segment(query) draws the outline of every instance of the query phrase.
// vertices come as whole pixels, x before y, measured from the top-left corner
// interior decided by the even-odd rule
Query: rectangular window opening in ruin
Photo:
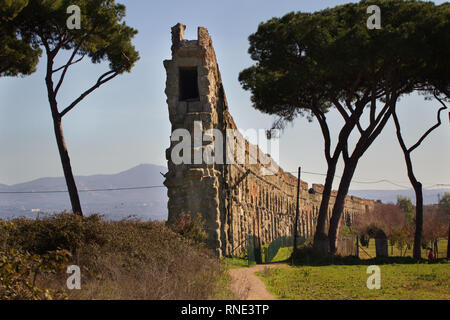
[[[184,68],[179,68],[179,101],[199,101],[198,77],[197,71],[197,67],[188,67]]]

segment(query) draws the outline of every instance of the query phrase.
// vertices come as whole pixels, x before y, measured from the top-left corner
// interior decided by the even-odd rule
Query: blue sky
[[[178,22],[187,25],[186,39],[195,39],[197,26],[205,26],[211,34],[231,112],[239,128],[269,128],[274,119],[252,108],[249,93],[244,91],[237,80],[239,72],[252,64],[248,54],[248,36],[256,30],[259,23],[291,11],[315,11],[350,1],[264,1],[260,0],[228,1],[160,1],[131,0],[119,2],[127,6],[127,23],[139,31],[133,42],[139,51],[141,58],[131,73],[120,76],[94,92],[65,117],[63,123],[65,136],[75,176],[102,173],[116,173],[142,163],[166,165],[165,150],[169,144],[170,126],[164,91],[166,78],[162,60],[170,59],[170,28]],[[44,81],[44,58],[35,74],[24,78],[0,78],[0,183],[13,184],[47,176],[63,176],[54,136]],[[306,119],[299,118],[284,131],[280,144],[280,164],[286,170],[295,171],[300,164],[306,171],[326,172],[326,165],[323,155],[323,141],[317,122],[308,123]],[[388,179],[409,187],[403,156],[399,147],[391,121],[385,130],[359,163],[354,180],[373,180]],[[430,136],[421,148],[414,152],[414,163],[418,177],[423,181],[425,186],[450,183],[450,126],[446,122]],[[407,140],[411,145],[436,119],[437,103],[424,101],[423,97],[411,96],[403,98],[399,106],[402,125]],[[93,65],[85,61],[71,69],[61,90],[60,106],[67,104],[94,82],[107,68],[105,64]],[[353,183],[351,189],[397,188],[388,184],[363,184]],[[340,127],[339,116],[333,111],[328,115],[332,127]],[[309,182],[323,183],[323,177],[304,174],[303,179]]]

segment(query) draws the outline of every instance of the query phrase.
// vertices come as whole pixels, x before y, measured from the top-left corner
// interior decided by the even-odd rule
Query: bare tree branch
[[[443,102],[442,100],[437,97],[435,93],[433,93],[433,94],[438,101],[444,106],[440,108],[437,113],[437,123],[426,131],[418,141],[412,146],[408,149],[409,154],[410,153],[416,149],[426,138],[429,134],[441,125],[441,122],[440,115],[442,111],[447,109],[447,107]]]
[[[59,80],[55,89],[55,96],[56,96],[63,82],[68,69],[71,64],[72,66],[72,62],[77,53],[81,46],[83,42],[84,41],[80,41],[80,42],[77,46],[72,53],[71,57],[69,58],[68,62],[64,67],[64,69]],[[78,62],[81,61],[82,58],[83,60],[84,54]]]
[[[58,68],[52,71],[54,72],[51,73],[55,73],[71,65],[75,64],[79,62],[83,59],[85,55],[82,56],[82,57],[75,61],[71,62],[69,62],[69,63]]]
[[[48,43],[48,41],[47,39],[39,29],[37,32],[37,33],[41,39],[41,41],[43,45],[46,50],[47,55],[50,55],[52,52]]]
[[[405,143],[402,136],[401,132],[401,128],[396,111],[394,108],[393,114],[393,118],[396,129],[396,134],[401,147],[406,156],[409,153]]]
[[[376,108],[376,92],[375,83],[373,83],[372,88],[372,99],[370,107],[370,121],[372,124],[375,120]]]
[[[336,108],[340,113],[346,122],[349,118],[349,116],[345,110],[345,109],[340,102],[336,99],[335,98],[333,102],[336,107]]]
[[[375,118],[375,122],[369,124],[369,125],[366,129],[356,145],[351,156],[351,158],[359,159],[360,155],[364,153],[369,147],[380,133],[384,127],[389,118],[392,113],[392,109],[396,106],[391,106],[391,101],[396,101],[397,94],[392,93],[393,96],[395,96],[395,99],[391,99],[387,97],[387,100],[383,108]]]
[[[324,139],[325,149],[325,156],[328,163],[331,159],[331,143],[330,132],[328,126],[326,122],[326,118],[324,114],[315,108],[312,108],[312,111],[318,120],[319,124],[321,128]]]
[[[88,95],[95,90],[105,83],[117,76],[121,72],[114,70],[110,70],[99,77],[95,85],[94,85],[90,88],[84,92],[66,108],[59,114],[61,118],[71,110]]]

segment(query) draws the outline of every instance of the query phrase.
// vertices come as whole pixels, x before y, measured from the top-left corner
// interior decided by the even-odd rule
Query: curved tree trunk
[[[332,216],[330,221],[330,225],[328,234],[330,246],[330,254],[335,255],[337,250],[336,245],[337,236],[339,224],[345,204],[345,200],[357,165],[358,164],[351,161],[349,161],[345,166],[341,180],[339,186],[338,192],[333,209]]]
[[[398,120],[394,112],[394,121],[396,122],[398,139],[402,148],[407,168],[407,172],[410,182],[413,187],[415,193],[416,203],[416,211],[415,224],[416,226],[414,238],[413,255],[413,259],[421,259],[421,243],[423,228],[423,196],[422,185],[416,178],[413,169],[410,150],[406,149],[404,145],[403,139],[401,137],[400,128],[398,124]]]
[[[421,259],[421,246],[423,227],[423,195],[422,184],[416,179],[413,168],[410,151],[407,151],[403,153],[405,158],[407,169],[408,177],[413,188],[415,193],[416,203],[416,207],[415,226],[416,226],[414,238],[413,255],[414,259]]]
[[[336,169],[336,165],[337,161],[333,161],[328,164],[327,174],[322,195],[321,205],[320,206],[314,238],[314,248],[317,252],[321,252],[320,248],[321,246],[321,242],[325,241],[328,242],[328,238],[326,234],[326,226],[328,215],[329,202],[332,190],[332,186]]]
[[[411,158],[411,154],[425,139],[430,133],[441,125],[441,120],[440,118],[441,112],[447,108],[443,100],[439,98],[435,91],[433,93],[434,97],[439,101],[442,106],[437,113],[437,123],[427,130],[417,142],[411,148],[407,148],[402,136],[400,123],[394,108],[393,116],[398,140],[404,154],[409,179],[414,189],[416,198],[416,227],[414,241],[413,255],[414,259],[421,259],[421,243],[423,224],[423,198],[422,185],[415,177]]]
[[[58,107],[52,79],[53,69],[53,63],[54,55],[49,53],[48,52],[47,63],[47,69],[45,81],[46,83],[48,96],[53,122],[55,135],[59,153],[69,195],[73,212],[74,214],[83,215],[78,193],[71,166],[70,160],[65,141],[62,126],[62,120],[61,115],[58,111]]]
[[[332,191],[332,186],[334,179],[337,164],[340,156],[347,144],[347,141],[349,136],[357,124],[363,112],[366,103],[361,102],[356,104],[356,109],[350,117],[346,118],[346,123],[339,134],[339,139],[335,148],[333,156],[331,156],[331,142],[329,129],[324,115],[317,111],[315,115],[319,122],[325,142],[325,156],[327,160],[327,173],[317,220],[316,230],[315,230],[313,247],[316,252],[321,255],[326,255],[329,253],[328,238],[325,230],[328,217],[329,204]],[[337,100],[335,103],[336,107],[342,109],[341,105]],[[345,110],[341,112],[345,115]]]
[[[393,113],[393,117],[396,129],[396,133],[399,143],[404,154],[407,170],[408,177],[413,188],[415,193],[416,201],[416,215],[415,224],[416,226],[414,238],[413,255],[413,259],[421,259],[421,242],[423,226],[423,196],[422,185],[416,178],[414,173],[413,168],[411,157],[411,152],[415,149],[413,148],[408,149],[404,141],[401,133],[401,129],[400,124],[395,110]]]
[[[83,216],[77,188],[72,171],[70,160],[65,141],[62,126],[61,119],[54,119],[54,129],[60,157],[67,186],[72,208],[73,213]]]
[[[339,225],[339,224],[345,204],[345,200],[354,174],[359,160],[379,135],[382,131],[390,117],[395,106],[397,98],[397,95],[394,90],[390,95],[387,95],[387,100],[384,106],[377,116],[375,117],[376,103],[372,102],[371,109],[371,117],[369,126],[364,130],[359,126],[358,126],[361,136],[356,144],[356,145],[351,156],[349,156],[347,140],[344,144],[342,151],[344,159],[345,165],[341,180],[339,185],[338,192],[333,208],[328,235],[330,246],[330,253],[332,256],[336,254],[336,243]]]

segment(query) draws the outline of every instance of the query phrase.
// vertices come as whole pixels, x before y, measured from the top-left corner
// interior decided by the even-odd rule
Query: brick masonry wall
[[[186,129],[192,136],[189,149],[191,154],[188,163],[174,163],[171,153],[180,154],[180,141],[172,141],[166,152],[168,167],[165,183],[168,189],[168,200],[169,221],[184,213],[194,214],[201,213],[204,219],[208,236],[208,245],[215,250],[218,256],[236,254],[240,253],[248,235],[258,236],[262,245],[267,244],[281,236],[292,236],[296,206],[297,178],[279,168],[273,171],[273,161],[257,147],[247,142],[238,131],[230,114],[211,38],[206,28],[198,27],[198,40],[184,40],[185,25],[178,24],[172,28],[172,59],[163,62],[167,73],[166,89],[167,101],[173,137],[176,129]],[[308,238],[312,237],[315,229],[323,186],[313,184],[310,193],[307,182],[301,181],[300,202],[300,213],[298,227],[299,235]],[[227,137],[227,129],[233,129],[235,134],[226,141],[232,146],[242,148],[245,161],[235,161],[231,164],[217,164],[226,162],[226,146],[222,154],[210,154],[216,160],[218,156],[223,161],[201,161],[195,164],[195,155],[201,154],[222,142],[211,132],[212,128],[220,131],[223,137]],[[197,69],[198,99],[180,100],[180,72],[182,68]],[[370,210],[374,205],[373,201],[347,196],[343,218],[352,220],[354,216]],[[194,136],[194,130],[196,126],[210,141],[203,141]],[[330,199],[329,218],[336,193]],[[262,174],[265,170],[272,174]],[[239,158],[239,153],[233,159]]]

